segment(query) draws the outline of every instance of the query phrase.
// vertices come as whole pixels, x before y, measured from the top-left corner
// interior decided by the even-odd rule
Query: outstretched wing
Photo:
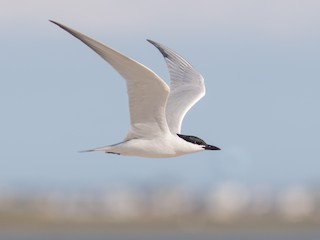
[[[112,66],[126,81],[129,100],[130,117],[131,121],[131,127],[126,139],[126,140],[134,138],[151,138],[169,131],[165,115],[165,108],[169,92],[169,88],[161,78],[150,69],[130,58],[92,39],[87,36],[57,22],[51,21],[74,36],[84,43],[98,54]]]
[[[151,43],[159,50],[165,59],[169,70],[170,78],[170,92],[166,108],[166,116],[169,127],[171,132],[175,134],[181,132],[181,126],[183,119],[185,115],[191,107],[205,95],[205,89],[204,80],[202,76],[184,59],[179,55],[173,51],[166,47],[154,41],[148,40]]]

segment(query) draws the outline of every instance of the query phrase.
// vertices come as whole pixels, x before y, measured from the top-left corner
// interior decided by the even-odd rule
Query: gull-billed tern
[[[208,144],[200,138],[193,136],[181,134],[181,126],[183,118],[189,109],[200,99],[205,95],[205,87],[203,78],[188,62],[175,52],[164,46],[151,40],[147,40],[159,50],[165,59],[169,70],[170,78],[170,87],[154,72],[142,64],[87,36],[59,23],[49,20],[53,23],[57,25],[77,38],[97,53],[115,69],[126,81],[129,103],[131,125],[128,134],[122,142],[107,146],[92,149],[86,151],[100,151],[127,156],[137,156],[151,158],[163,158],[174,157],[206,150],[220,150],[219,148]]]

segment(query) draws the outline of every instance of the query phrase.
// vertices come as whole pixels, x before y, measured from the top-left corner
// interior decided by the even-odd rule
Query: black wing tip
[[[147,41],[156,47],[159,48],[160,46],[158,43],[150,39],[146,39]]]
[[[160,51],[164,58],[169,58],[169,56],[165,49],[158,43],[152,40],[148,39],[146,39],[147,41],[153,45]]]
[[[161,47],[159,43],[155,41],[150,39],[146,39],[147,41],[158,48],[159,47]]]
[[[50,22],[64,29],[66,28],[61,24],[53,20],[50,20],[49,18],[49,22]]]
[[[49,22],[53,23],[57,25],[58,25],[60,24],[55,21],[50,19],[49,18]]]

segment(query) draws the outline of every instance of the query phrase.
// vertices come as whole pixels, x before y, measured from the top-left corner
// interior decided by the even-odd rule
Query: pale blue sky
[[[161,181],[175,181],[192,186],[214,184],[218,181],[239,181],[250,184],[315,184],[320,182],[320,114],[319,110],[320,96],[320,2],[279,0],[263,1],[244,0],[240,1],[148,1],[144,0],[136,1],[73,1],[51,0],[43,1],[33,0],[26,2],[6,0],[1,3],[0,14],[1,43],[0,48],[0,107],[1,111],[0,128],[0,185],[19,186],[94,186],[138,182],[146,184]],[[99,153],[79,154],[78,150],[111,144],[122,140],[128,129],[129,121],[125,82],[94,53],[80,42],[47,20],[56,20],[109,45],[150,67],[167,81],[168,75],[165,63],[158,51],[144,39],[149,38],[164,44],[181,54],[203,74],[206,82],[207,94],[186,116],[183,127],[183,133],[199,136],[209,143],[223,148],[221,152],[207,152],[171,159],[152,159],[130,158]]]

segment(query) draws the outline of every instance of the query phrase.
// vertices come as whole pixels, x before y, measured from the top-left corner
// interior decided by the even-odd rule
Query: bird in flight
[[[124,78],[126,82],[129,101],[130,119],[130,129],[125,138],[122,142],[102,147],[91,149],[85,151],[98,151],[127,156],[136,156],[150,158],[165,158],[174,157],[206,150],[220,150],[218,147],[210,145],[201,139],[194,136],[181,134],[181,125],[184,117],[188,110],[200,99],[205,95],[205,87],[203,77],[186,60],[176,53],[163,45],[151,40],[146,40],[157,48],[164,57],[169,70],[170,78],[170,87],[154,72],[140,63],[97,41],[83,34],[57,22],[49,20],[53,23],[57,25],[84,43],[99,55],[106,61]]]

